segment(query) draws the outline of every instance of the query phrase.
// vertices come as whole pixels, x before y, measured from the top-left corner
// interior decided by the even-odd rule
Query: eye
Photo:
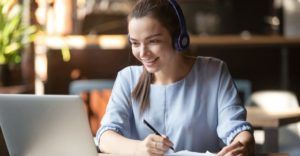
[[[133,47],[138,47],[139,45],[139,43],[135,41],[132,41],[130,42]]]
[[[160,43],[160,40],[156,39],[152,39],[148,42],[151,43],[155,43],[153,44],[157,43]]]

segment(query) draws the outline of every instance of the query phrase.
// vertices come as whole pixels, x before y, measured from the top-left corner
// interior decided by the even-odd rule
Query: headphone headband
[[[168,0],[171,5],[175,11],[175,12],[177,16],[180,27],[180,32],[178,36],[175,39],[174,43],[176,50],[181,51],[182,51],[188,48],[190,40],[189,41],[189,36],[187,30],[184,16],[182,11],[179,5],[176,1],[177,0]]]

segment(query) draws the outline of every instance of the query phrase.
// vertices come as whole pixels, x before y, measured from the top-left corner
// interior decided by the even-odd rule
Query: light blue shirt
[[[128,138],[142,140],[148,135],[154,133],[143,123],[143,119],[145,119],[162,134],[166,135],[174,144],[175,151],[184,150],[188,150],[198,152],[204,152],[208,150],[212,152],[218,152],[224,144],[229,144],[236,135],[240,132],[246,130],[252,131],[250,123],[245,122],[246,116],[246,111],[239,98],[237,90],[232,79],[225,63],[219,59],[208,57],[198,57],[191,70],[185,78],[172,84],[164,85],[160,85],[152,84],[150,88],[150,107],[140,117],[139,107],[139,103],[132,98],[131,94],[138,81],[143,69],[142,66],[133,66],[127,67],[118,73],[106,111],[101,123],[101,127],[97,133],[98,143],[101,135],[107,130],[112,130]]]

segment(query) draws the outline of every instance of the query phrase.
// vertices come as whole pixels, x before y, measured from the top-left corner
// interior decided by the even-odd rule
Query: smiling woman
[[[137,2],[128,17],[128,31],[133,55],[141,62],[142,66],[129,66],[119,72],[113,88],[107,108],[96,136],[98,140],[100,150],[106,153],[136,155],[163,155],[170,152],[171,146],[176,151],[187,150],[197,152],[211,151],[220,155],[254,155],[254,142],[251,125],[245,121],[246,112],[238,96],[237,90],[225,63],[219,59],[207,57],[190,57],[182,54],[188,48],[189,40],[182,12],[179,6],[175,0],[142,0]],[[142,123],[146,119],[157,131],[156,135]],[[221,140],[224,145],[219,145]]]
[[[164,68],[160,62],[168,62],[172,61],[176,53],[174,51],[173,47],[171,46],[172,40],[166,28],[162,27],[160,23],[156,20],[150,17],[145,17],[140,19],[132,19],[129,23],[129,30],[130,38],[132,45],[132,50],[133,54],[144,66],[148,72],[152,73],[157,72],[160,68]],[[166,70],[168,69],[163,69]]]

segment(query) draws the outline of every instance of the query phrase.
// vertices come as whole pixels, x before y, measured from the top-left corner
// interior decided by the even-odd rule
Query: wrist
[[[237,141],[243,144],[244,145],[250,144],[255,141],[254,140],[253,136],[250,132],[246,131],[244,131],[240,132],[234,139],[233,142],[237,142]]]
[[[132,155],[135,156],[140,156],[140,152],[139,151],[141,147],[142,141],[138,140],[135,140],[132,147]]]

